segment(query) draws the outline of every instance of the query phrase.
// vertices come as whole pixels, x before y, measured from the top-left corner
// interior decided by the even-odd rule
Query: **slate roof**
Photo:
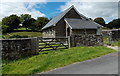
[[[61,18],[65,16],[67,12],[69,12],[73,7],[75,10],[81,17],[83,19],[89,20],[90,19],[86,17],[78,12],[74,6],[72,4],[72,6],[61,13],[57,16],[56,15],[53,19],[52,17],[52,20],[49,21],[42,29],[42,30],[49,27],[54,26],[55,26],[55,25]]]
[[[67,24],[72,28],[70,29],[98,29],[96,28],[100,27],[102,26],[96,23],[91,20],[75,19],[67,18],[65,19],[64,19]]]

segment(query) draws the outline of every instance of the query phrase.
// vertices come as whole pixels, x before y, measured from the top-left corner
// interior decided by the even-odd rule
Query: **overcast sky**
[[[36,19],[38,17],[42,17],[42,16],[46,17],[51,18],[57,15],[63,11],[68,8],[72,5],[74,5],[79,12],[84,15],[88,17],[93,19],[97,17],[103,17],[107,23],[113,19],[119,18],[118,17],[118,2],[114,2],[109,0],[109,1],[104,2],[100,0],[96,0],[99,2],[94,2],[95,0],[90,1],[88,0],[85,1],[81,0],[71,0],[67,2],[63,1],[65,2],[51,2],[45,0],[37,1],[39,0],[34,0],[34,2],[33,2],[30,0],[21,0],[17,2],[14,0],[11,3],[9,0],[5,0],[1,2],[0,5],[1,8],[0,9],[1,10],[0,15],[0,21],[3,18],[12,14],[17,14],[18,16],[22,14],[26,14],[27,13],[32,15],[32,17]]]

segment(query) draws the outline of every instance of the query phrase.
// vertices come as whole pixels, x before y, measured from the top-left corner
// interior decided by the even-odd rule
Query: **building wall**
[[[57,25],[53,28],[55,29],[52,29],[54,31],[50,31],[51,29],[52,28],[47,29],[43,31],[43,37],[49,37],[47,38],[56,37],[67,37],[68,35],[67,30],[68,26],[64,20],[66,18],[76,18],[81,19],[80,15],[73,9],[71,9],[62,19],[58,21],[59,22],[54,25]],[[90,29],[85,31],[87,32],[85,33],[90,34],[99,34],[100,32],[99,31],[101,30]],[[70,28],[70,34],[84,34],[84,30],[71,30]]]
[[[103,46],[103,36],[102,35],[98,35],[92,34],[94,35],[90,34],[85,34],[87,35],[72,35],[71,38],[71,47],[82,46]]]
[[[87,29],[86,32],[86,34],[97,34],[97,29]]]
[[[46,29],[42,31],[42,37],[47,38],[55,38],[55,31],[53,26],[52,28]]]
[[[67,32],[66,28],[67,30],[66,22],[65,24],[64,18],[81,18],[79,14],[73,9],[71,9],[61,20],[57,23],[55,28],[56,34],[55,32],[57,38],[58,37],[62,37],[60,36],[65,37],[67,36],[66,30]]]
[[[73,29],[72,31],[72,35],[83,34],[96,34],[96,31],[98,30],[94,29],[85,29],[87,30],[81,29]]]

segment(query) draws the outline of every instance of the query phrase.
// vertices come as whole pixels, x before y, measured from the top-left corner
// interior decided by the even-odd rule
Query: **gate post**
[[[38,53],[39,51],[39,39],[36,37],[32,38],[31,39],[31,46],[33,52],[34,50],[34,53]]]
[[[71,47],[75,47],[75,40],[74,39],[75,35],[71,35],[70,37],[70,41]]]
[[[68,48],[72,47],[71,46],[70,43],[71,45],[70,40],[70,36],[68,36]]]

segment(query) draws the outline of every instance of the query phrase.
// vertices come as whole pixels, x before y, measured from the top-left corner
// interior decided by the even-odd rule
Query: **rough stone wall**
[[[109,36],[109,35],[111,31],[112,30],[104,30],[103,29],[102,34],[104,37]]]
[[[45,38],[55,38],[55,32],[54,28],[48,28],[50,29],[43,30],[42,33],[42,37]]]
[[[120,30],[114,30],[110,31],[112,32],[112,39],[113,41],[120,40]]]
[[[39,50],[38,45],[38,39],[36,38],[21,38],[19,39],[8,39],[2,40],[2,59],[8,60],[12,60],[20,58],[24,56],[30,56],[36,54],[38,54]]]
[[[116,30],[115,29],[111,30],[104,30],[103,29],[102,34],[105,38],[105,36],[111,37],[112,40],[115,41],[120,39],[120,29]]]
[[[79,46],[102,46],[103,44],[103,40],[102,35],[72,35],[71,38],[71,45],[72,47]]]

